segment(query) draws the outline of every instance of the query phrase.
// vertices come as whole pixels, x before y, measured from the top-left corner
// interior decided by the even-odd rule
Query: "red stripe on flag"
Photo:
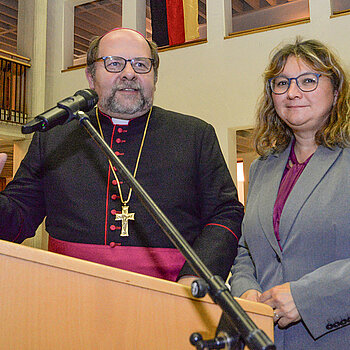
[[[180,44],[185,42],[184,16],[183,7],[183,0],[166,0],[167,10],[168,33],[169,39],[169,45],[175,45]]]

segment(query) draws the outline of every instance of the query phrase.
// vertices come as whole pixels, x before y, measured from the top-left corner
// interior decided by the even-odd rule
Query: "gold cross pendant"
[[[134,220],[134,213],[129,213],[128,211],[129,207],[124,205],[122,207],[122,212],[117,214],[115,219],[116,221],[121,220],[122,222],[122,226],[120,236],[129,236],[128,231],[128,220]]]

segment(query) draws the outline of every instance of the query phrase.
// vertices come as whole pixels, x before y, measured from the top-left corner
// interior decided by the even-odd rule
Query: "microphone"
[[[81,110],[86,112],[90,110],[95,106],[98,101],[98,97],[97,93],[93,90],[90,89],[78,90],[74,95],[63,100],[57,103],[57,106],[52,108],[37,116],[32,120],[28,123],[22,126],[22,134],[28,134],[37,131],[46,131],[58,125],[70,122],[74,117],[74,113]]]

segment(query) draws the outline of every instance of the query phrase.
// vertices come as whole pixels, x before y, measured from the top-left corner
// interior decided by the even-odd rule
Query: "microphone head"
[[[85,90],[80,90],[75,93],[74,96],[69,97],[57,103],[57,106],[52,108],[41,114],[37,116],[27,124],[22,126],[22,133],[25,134],[31,133],[37,131],[46,131],[52,128],[57,125],[61,125],[70,122],[73,118],[74,113],[80,110],[87,112],[91,110],[95,106],[98,101],[98,95],[94,90],[90,89],[83,89]]]
[[[83,97],[83,100],[80,106],[81,110],[85,111],[86,112],[90,110],[95,106],[98,101],[98,97],[97,92],[91,89],[82,89],[84,90],[80,90],[75,93],[74,96],[79,96]]]

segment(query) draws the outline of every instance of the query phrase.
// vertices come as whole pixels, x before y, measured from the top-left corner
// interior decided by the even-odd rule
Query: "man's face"
[[[87,72],[87,77],[90,87],[96,91],[99,96],[99,107],[101,111],[112,117],[127,119],[138,117],[146,113],[152,107],[155,88],[154,73],[153,66],[149,73],[143,74],[135,73],[129,61],[120,73],[114,73],[108,72],[105,68],[103,60],[95,62],[95,72],[94,76]],[[138,57],[142,57],[151,58],[151,51],[145,39],[139,34],[130,30],[123,29],[113,31],[109,33],[101,39],[99,47],[98,57],[109,56],[118,56],[127,59],[132,59]]]

